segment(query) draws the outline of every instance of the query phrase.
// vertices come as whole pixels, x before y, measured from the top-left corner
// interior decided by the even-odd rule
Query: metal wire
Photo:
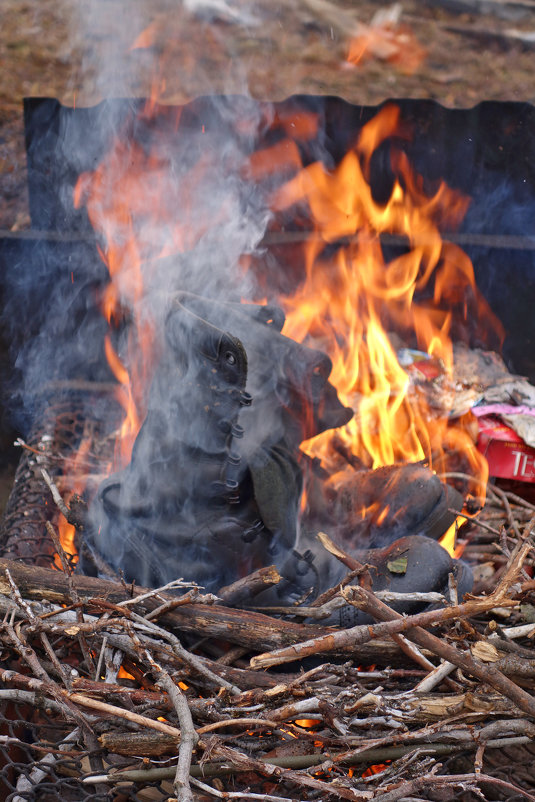
[[[64,468],[74,457],[83,439],[89,438],[90,443],[81,469],[89,475],[101,473],[110,459],[111,440],[108,429],[118,414],[112,395],[101,388],[92,393],[90,388],[77,389],[62,387],[43,392],[36,421],[22,449],[21,456],[0,529],[0,557],[33,565],[53,567],[54,547],[44,523],[57,519],[57,510],[41,473],[43,467],[60,487],[65,481]],[[82,739],[66,745],[65,740],[74,727],[57,713],[11,703],[0,704],[0,798],[14,802],[84,801],[103,802],[112,798],[108,790],[81,783],[81,779],[90,769],[89,758]],[[2,668],[23,671],[16,654],[4,654],[1,664]],[[146,795],[139,796],[135,787],[121,789],[121,800],[146,800]],[[156,800],[167,798],[169,793],[156,789],[151,799]],[[92,408],[102,413],[105,406],[109,412],[94,418],[87,412]]]

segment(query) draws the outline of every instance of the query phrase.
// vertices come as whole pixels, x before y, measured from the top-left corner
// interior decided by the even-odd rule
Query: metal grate
[[[22,446],[22,453],[16,472],[13,487],[0,528],[0,553],[2,557],[48,567],[53,563],[54,547],[45,527],[45,522],[53,520],[58,514],[40,470],[45,469],[61,490],[68,490],[69,483],[81,477],[72,475],[69,468],[82,441],[89,441],[89,447],[82,463],[75,470],[85,473],[85,484],[91,486],[103,472],[110,459],[114,440],[109,436],[110,425],[116,424],[118,409],[112,395],[113,386],[102,385],[95,388],[89,383],[81,383],[80,389],[73,389],[67,384],[45,389],[40,400],[40,412],[26,442]],[[98,417],[93,416],[89,410],[98,411]]]
[[[36,710],[27,705],[7,703],[0,705],[0,726],[2,733],[0,737],[0,797],[8,802],[90,802],[104,802],[110,799],[138,802],[158,802],[169,797],[172,785],[165,783],[154,783],[140,787],[135,784],[121,787],[120,791],[113,794],[106,788],[80,782],[80,778],[91,769],[91,758],[100,760],[99,753],[89,754],[81,736],[74,735],[72,726],[42,710]],[[130,760],[129,766],[137,762]]]
[[[109,425],[101,422],[107,419],[117,423],[117,410],[112,395],[113,386],[92,386],[83,382],[79,388],[67,384],[44,389],[40,402],[40,410],[26,443],[21,443],[22,453],[0,530],[0,557],[46,567],[54,566],[54,545],[46,530],[45,522],[57,520],[57,510],[41,473],[43,467],[63,492],[76,477],[68,475],[65,466],[71,465],[81,443],[89,438],[89,447],[83,461],[77,468],[87,483],[96,482],[110,460],[113,438],[109,436]],[[82,784],[79,779],[92,768],[91,756],[80,733],[73,737],[73,725],[55,711],[39,708],[39,699],[29,692],[27,704],[14,703],[11,698],[24,697],[25,691],[0,690],[0,798],[13,801],[44,802],[51,800],[93,800],[99,802],[110,798],[108,790]],[[3,669],[24,672],[17,654],[8,652],[1,655]],[[141,800],[134,787],[121,792],[121,799]],[[94,418],[87,412],[92,409],[100,414]],[[69,659],[75,664],[80,657],[74,654]],[[162,791],[154,800],[169,796]]]

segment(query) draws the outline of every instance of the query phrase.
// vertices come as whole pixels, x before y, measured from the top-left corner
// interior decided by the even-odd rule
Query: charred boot
[[[301,442],[326,430],[347,424],[354,411],[342,405],[332,384],[328,381],[332,368],[331,359],[322,352],[299,343],[281,334],[285,319],[283,311],[277,307],[248,304],[218,303],[189,293],[180,293],[175,302],[176,308],[185,307],[221,328],[228,327],[245,346],[248,356],[248,377],[247,388],[254,398],[254,403],[242,411],[240,420],[245,430],[240,446],[263,522],[272,534],[270,560],[280,566],[297,541],[299,505],[302,488],[301,454],[298,448]]]
[[[398,538],[410,535],[424,535],[438,540],[455,520],[457,512],[462,510],[463,498],[456,489],[444,483],[425,465],[409,463],[385,466],[369,471],[349,471],[341,477],[331,489],[331,520],[336,521],[336,537],[348,550],[380,547],[391,543]]]
[[[244,466],[234,444],[244,435],[238,420],[240,411],[251,403],[251,396],[246,392],[247,360],[245,349],[238,339],[210,324],[182,306],[178,306],[166,328],[166,352],[153,381],[146,418],[136,440],[129,467],[102,483],[92,509],[93,526],[86,547],[96,550],[115,570],[123,572],[126,579],[147,586],[158,586],[180,577],[194,581],[213,591],[269,561],[270,536],[263,525],[249,487]],[[247,547],[254,540],[254,548]]]
[[[325,354],[303,346],[279,334],[285,317],[277,307],[219,303],[182,292],[174,298],[165,324],[166,353],[152,386],[147,417],[135,443],[131,462],[126,470],[103,483],[93,506],[94,526],[87,543],[130,579],[152,586],[182,576],[214,590],[263,565],[282,564],[296,542],[299,499],[303,485],[297,447],[302,440],[327,428],[345,424],[354,413],[341,405],[328,378],[332,364]],[[247,374],[246,353],[252,354],[253,369],[249,371],[247,387],[256,397],[256,403],[250,407],[251,396],[245,390]],[[228,328],[240,338],[223,333]]]
[[[370,577],[373,591],[388,590],[401,594],[437,592],[447,594],[450,573],[456,581],[460,598],[472,589],[473,579],[469,567],[461,561],[452,559],[448,553],[436,540],[444,534],[455,519],[455,510],[462,510],[463,498],[454,488],[444,484],[427,467],[417,464],[387,466],[371,471],[349,471],[329,486],[326,476],[311,476],[309,490],[309,508],[298,545],[280,570],[283,580],[271,593],[258,598],[265,605],[296,604],[305,599],[309,602],[321,593],[336,586],[347,575],[347,568],[323,548],[312,533],[324,529],[341,549],[359,562],[370,566]],[[326,622],[346,626],[372,622],[371,618],[354,607],[344,605]],[[400,612],[410,613],[422,608],[422,604],[409,597],[392,602],[392,606]]]
[[[473,589],[473,577],[469,566],[461,560],[453,559],[439,543],[426,536],[411,535],[397,539],[383,548],[350,551],[350,555],[367,568],[372,591],[389,591],[399,596],[386,602],[399,613],[412,614],[444,602],[449,598],[450,574],[456,586],[459,600]],[[305,551],[294,550],[280,570],[282,580],[277,586],[258,597],[258,601],[262,606],[308,604],[323,592],[338,585],[348,573],[347,568],[311,538]],[[374,618],[356,607],[342,602],[338,608],[327,618],[321,620],[322,625],[335,625],[343,627],[374,623]],[[426,601],[415,598],[414,593],[427,594],[432,593],[442,594],[443,600]],[[357,577],[352,584],[360,584]]]

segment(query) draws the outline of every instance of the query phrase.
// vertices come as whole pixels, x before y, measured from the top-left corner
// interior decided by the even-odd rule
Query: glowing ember
[[[381,773],[388,768],[388,764],[376,764],[378,765],[373,765],[367,768],[361,775],[362,778],[369,778]],[[389,760],[388,763],[392,763]]]
[[[315,727],[322,722],[320,719],[299,719],[295,720],[295,724],[305,729],[310,729]]]
[[[135,677],[131,674],[121,665],[119,668],[117,676],[118,679],[122,679],[135,680]]]

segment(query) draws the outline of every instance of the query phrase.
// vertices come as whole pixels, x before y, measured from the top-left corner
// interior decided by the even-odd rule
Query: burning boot
[[[389,544],[398,538],[413,534],[425,535],[438,540],[454,522],[458,511],[462,509],[463,499],[460,493],[454,488],[441,482],[437,475],[420,463],[384,466],[371,471],[348,471],[326,491],[331,494],[328,505],[331,521],[336,521],[336,538],[346,550],[365,547],[374,548]]]
[[[348,570],[319,544],[313,533],[321,529],[327,532],[341,549],[359,562],[369,565],[373,591],[386,590],[406,594],[434,591],[447,594],[450,573],[457,583],[459,598],[472,589],[473,579],[469,566],[452,558],[437,541],[455,521],[456,511],[463,507],[463,497],[453,488],[442,483],[432,471],[420,464],[387,466],[369,471],[348,471],[330,483],[327,476],[312,477],[309,489],[309,508],[304,518],[298,546],[279,571],[284,579],[270,594],[266,593],[259,599],[262,604],[294,604],[304,600],[310,601],[340,582]],[[333,616],[330,622],[345,626],[372,621],[369,617],[352,607],[346,606]],[[409,613],[422,608],[422,603],[407,600],[395,601],[392,606],[400,612]]]
[[[341,568],[334,558],[316,555],[302,540],[299,552],[293,550],[298,542],[298,509],[302,488],[299,445],[306,438],[348,422],[353,412],[342,405],[328,379],[332,366],[328,356],[288,339],[280,333],[285,315],[275,307],[219,303],[182,292],[174,299],[165,323],[165,351],[151,388],[147,416],[137,438],[129,467],[102,483],[93,507],[93,528],[87,539],[87,547],[97,552],[128,579],[152,587],[182,576],[214,591],[261,566],[273,563],[282,568],[284,579],[279,589],[279,601],[290,601],[310,588],[315,595],[337,580]],[[444,488],[434,476],[418,466],[419,473],[403,473],[404,497],[421,483],[417,507],[428,521],[435,518],[433,510],[444,513]],[[331,512],[338,505],[346,535],[354,524],[349,489],[343,488],[331,503]],[[400,505],[392,505],[392,522],[386,542],[423,530],[394,512]],[[373,492],[366,490],[368,474],[352,473],[351,481],[358,483],[362,497],[390,488],[385,474]],[[377,542],[363,543],[360,531],[350,544],[350,551]],[[378,577],[385,561],[377,550]],[[436,589],[431,577],[424,583],[425,589]],[[88,572],[87,560],[81,559],[81,570]]]
[[[95,549],[116,570],[122,571],[126,578],[147,586],[159,586],[182,575],[212,589],[236,578],[236,573],[246,573],[267,562],[267,536],[263,548],[249,553],[243,546],[252,536],[261,538],[264,528],[253,500],[239,504],[243,469],[234,444],[244,433],[238,421],[240,411],[251,403],[251,396],[246,392],[247,358],[241,341],[182,308],[173,318],[173,326],[166,326],[166,349],[152,384],[146,417],[135,442],[129,467],[101,483],[92,511],[93,527],[86,545]]]
[[[355,560],[368,567],[373,592],[384,591],[406,595],[407,599],[399,599],[388,602],[399,613],[412,614],[428,607],[430,603],[413,598],[415,593],[440,592],[445,598],[449,598],[450,574],[456,586],[459,600],[473,588],[473,577],[469,566],[460,560],[453,559],[439,543],[426,536],[410,535],[398,539],[383,548],[360,550],[354,549],[348,552]],[[348,574],[348,569],[322,547],[315,538],[310,538],[305,553],[294,552],[280,571],[283,577],[278,586],[259,597],[260,604],[265,605],[298,603],[301,599],[311,600],[321,593],[336,586]],[[334,611],[328,619],[322,619],[322,625],[329,624],[345,627],[373,623],[373,618],[352,605],[345,605]]]
[[[239,414],[244,433],[240,443],[240,452],[263,522],[272,535],[271,561],[280,564],[294,546],[297,538],[299,505],[302,488],[301,454],[298,448],[302,441],[329,429],[345,425],[353,417],[353,410],[342,405],[333,386],[328,380],[332,369],[332,362],[326,354],[297,342],[281,334],[285,319],[283,311],[279,307],[250,304],[220,303],[183,292],[175,300],[174,309],[186,308],[220,328],[230,330],[244,344],[248,357],[247,389],[255,400]],[[175,311],[171,311],[168,323],[172,328]]]
[[[151,388],[147,416],[136,440],[129,467],[102,483],[92,509],[93,527],[86,540],[86,548],[101,555],[115,570],[121,570],[127,579],[149,586],[161,585],[180,576],[195,581],[212,591],[266,564],[281,563],[295,543],[302,478],[297,459],[299,445],[305,433],[344,423],[354,414],[342,406],[327,379],[332,365],[325,355],[291,341],[279,334],[285,317],[277,308],[235,304],[221,304],[184,293],[175,298],[165,324],[165,352]],[[251,351],[256,368],[248,373],[247,354]],[[246,338],[246,349],[238,337],[224,332],[228,328]],[[253,414],[249,389],[259,396]],[[82,557],[80,569],[88,573],[90,561]]]

